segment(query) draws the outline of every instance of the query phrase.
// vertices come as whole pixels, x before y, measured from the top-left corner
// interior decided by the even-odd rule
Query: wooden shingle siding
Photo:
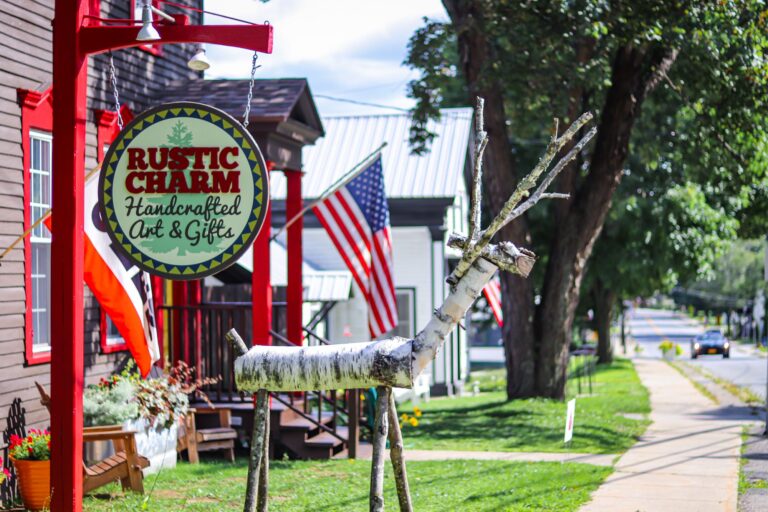
[[[0,252],[23,232],[24,198],[24,177],[22,147],[21,108],[18,102],[17,88],[44,91],[52,84],[52,36],[51,27],[54,0],[17,0],[13,2],[0,1]],[[15,397],[22,398],[28,427],[43,427],[49,424],[48,412],[40,405],[34,381],[39,381],[49,387],[50,364],[26,366],[25,361],[25,288],[23,243],[19,245],[4,258],[0,267],[0,430],[5,428],[9,407]],[[185,67],[194,50],[193,45],[166,45],[158,57],[138,48],[116,51],[114,55],[120,100],[137,113],[152,105],[154,96],[173,81],[198,76]],[[100,344],[100,311],[97,301],[85,286],[85,370],[87,383],[92,383],[122,367],[128,358],[127,352],[102,354]],[[88,119],[86,141],[86,171],[96,166],[97,133],[93,109],[113,110],[114,102],[109,76],[107,55],[99,55],[89,59]],[[102,17],[125,18],[130,17],[130,0],[102,0]],[[201,7],[202,0],[176,0],[180,3]],[[199,14],[186,10],[193,23],[200,23]],[[52,343],[56,344],[56,328],[52,325]],[[168,12],[179,13],[179,9],[171,7]]]

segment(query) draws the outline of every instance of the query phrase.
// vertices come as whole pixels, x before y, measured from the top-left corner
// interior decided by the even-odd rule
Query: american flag
[[[312,208],[314,213],[326,230],[365,297],[368,304],[368,323],[371,337],[375,338],[394,329],[398,322],[393,273],[391,235],[389,212],[384,187],[381,156],[380,155],[357,176],[327,198]]]
[[[503,326],[503,315],[501,303],[501,298],[500,281],[497,274],[485,286],[482,291],[488,303],[499,326]]]

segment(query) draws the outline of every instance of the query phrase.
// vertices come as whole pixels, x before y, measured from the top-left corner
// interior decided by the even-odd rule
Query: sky
[[[256,78],[307,78],[321,116],[370,113],[397,113],[395,109],[383,109],[330,100],[317,96],[329,96],[408,109],[414,102],[406,96],[406,85],[417,73],[401,65],[406,55],[408,40],[417,28],[423,25],[423,18],[448,19],[440,0],[272,0],[266,4],[256,0],[206,0],[204,9],[257,23],[269,22],[274,28],[273,54],[269,55],[260,54]],[[228,47],[209,45],[206,52],[213,66],[206,72],[206,78],[246,78],[250,75],[252,52]],[[204,21],[208,24],[233,23],[207,14]]]

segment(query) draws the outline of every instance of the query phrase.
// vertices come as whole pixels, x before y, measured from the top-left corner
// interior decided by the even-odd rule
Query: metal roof
[[[408,140],[412,117],[408,114],[369,115],[330,117],[322,118],[326,135],[312,146],[303,148],[304,175],[302,185],[304,198],[316,198],[337,179],[352,168],[383,142],[389,144],[381,151],[387,197],[392,198],[414,198],[455,197],[462,179],[469,143],[473,113],[471,108],[441,109],[441,119],[428,123],[428,129],[436,134],[427,152],[421,156],[412,154]],[[271,198],[282,199],[286,196],[286,183],[281,173],[272,173],[271,178]]]

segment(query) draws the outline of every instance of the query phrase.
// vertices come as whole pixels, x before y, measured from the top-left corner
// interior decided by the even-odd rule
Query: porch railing
[[[174,362],[180,360],[195,368],[198,378],[218,378],[218,382],[202,389],[215,405],[252,403],[252,395],[236,390],[234,375],[234,357],[230,348],[224,340],[224,333],[233,328],[243,335],[244,340],[249,344],[252,322],[251,302],[228,302],[181,306],[162,306],[158,309],[163,316],[164,329],[162,342],[168,353],[167,361]],[[271,393],[272,398],[313,424],[319,430],[328,433],[345,444],[351,458],[356,457],[359,434],[360,406],[360,390],[317,390],[293,393]],[[305,327],[306,343],[310,345],[321,345],[331,343],[311,329]],[[285,336],[274,328],[270,332],[275,345],[294,346]],[[274,303],[279,309],[285,303]],[[328,422],[327,417],[330,412],[332,420]]]

